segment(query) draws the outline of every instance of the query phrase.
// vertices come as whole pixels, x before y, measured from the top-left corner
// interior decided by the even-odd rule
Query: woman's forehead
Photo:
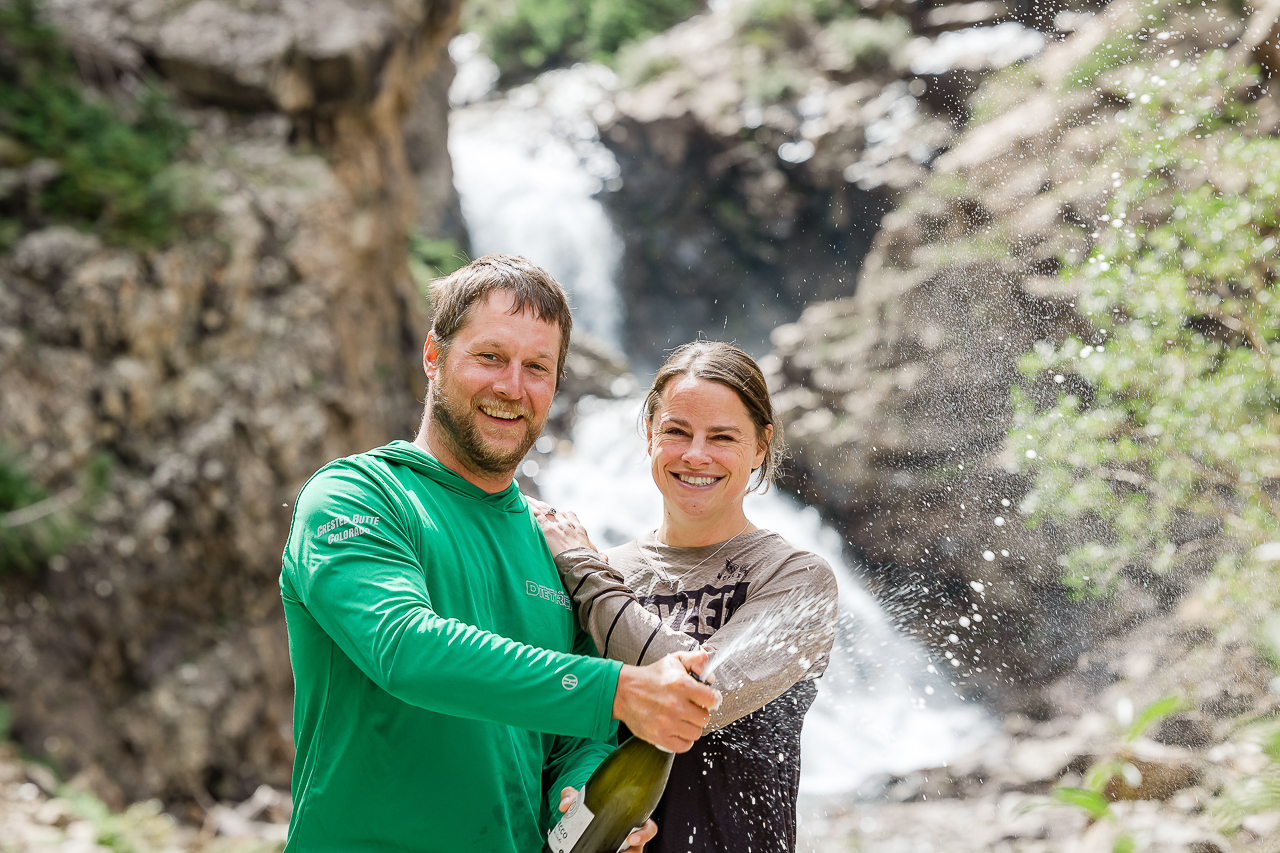
[[[666,419],[693,416],[719,416],[714,418],[727,424],[744,418],[749,420],[749,414],[737,392],[723,384],[686,374],[671,381],[663,391],[654,415]]]

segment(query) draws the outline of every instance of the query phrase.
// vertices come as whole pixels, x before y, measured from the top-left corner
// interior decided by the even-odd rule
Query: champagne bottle
[[[548,835],[548,848],[554,853],[616,853],[622,848],[629,833],[644,823],[656,807],[667,782],[675,755],[636,737],[632,736],[607,757],[596,769],[569,809]]]

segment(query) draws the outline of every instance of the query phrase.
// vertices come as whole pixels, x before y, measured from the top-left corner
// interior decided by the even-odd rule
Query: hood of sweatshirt
[[[405,466],[437,483],[444,488],[461,496],[486,503],[496,510],[512,513],[525,512],[527,504],[514,481],[505,489],[495,494],[490,494],[466,480],[460,475],[440,462],[423,449],[408,441],[397,440],[387,445],[368,451],[367,455]]]

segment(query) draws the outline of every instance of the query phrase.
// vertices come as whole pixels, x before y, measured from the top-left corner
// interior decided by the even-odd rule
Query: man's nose
[[[522,378],[520,365],[514,361],[507,364],[492,384],[493,391],[501,396],[511,399],[520,399],[522,392]]]

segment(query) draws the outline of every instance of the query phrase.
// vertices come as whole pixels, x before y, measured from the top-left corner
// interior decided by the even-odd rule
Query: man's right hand
[[[701,673],[708,659],[706,651],[673,652],[655,663],[642,667],[624,665],[619,676],[613,707],[613,718],[622,721],[634,735],[659,747],[678,753],[687,752],[700,735],[720,697],[716,690],[691,678],[689,672]]]

